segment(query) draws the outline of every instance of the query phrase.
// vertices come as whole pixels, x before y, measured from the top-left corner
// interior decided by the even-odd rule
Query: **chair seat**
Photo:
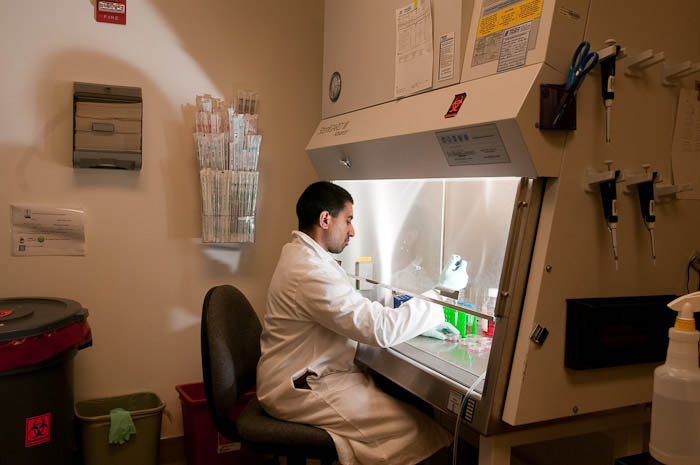
[[[252,398],[236,420],[236,427],[243,442],[252,448],[264,453],[273,453],[278,455],[293,456],[297,455],[319,459],[337,459],[335,445],[329,434],[324,430],[308,425],[284,421],[273,418],[264,411],[257,398]]]

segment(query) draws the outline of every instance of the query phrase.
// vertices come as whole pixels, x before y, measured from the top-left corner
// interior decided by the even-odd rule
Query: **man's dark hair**
[[[301,231],[309,231],[317,222],[320,215],[323,211],[328,211],[332,217],[336,217],[345,206],[346,202],[354,203],[352,197],[348,191],[338,185],[325,181],[319,181],[308,186],[301,195],[296,206],[296,212],[298,219],[298,229]]]

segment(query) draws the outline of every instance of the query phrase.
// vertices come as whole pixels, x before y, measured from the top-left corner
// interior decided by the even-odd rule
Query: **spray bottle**
[[[678,313],[674,327],[669,329],[669,344],[666,363],[656,368],[654,375],[650,446],[650,453],[657,460],[667,465],[700,465],[700,442],[698,438],[700,430],[700,371],[698,353],[698,345],[700,334],[695,328],[694,313],[700,311],[700,291],[680,297],[667,305]]]

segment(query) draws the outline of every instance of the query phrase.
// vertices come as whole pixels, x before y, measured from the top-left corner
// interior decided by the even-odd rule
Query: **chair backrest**
[[[257,316],[247,298],[235,287],[228,285],[222,285],[211,288],[206,295],[203,304],[201,328],[201,345],[203,376],[206,399],[215,425],[221,431],[220,424],[227,421],[227,416],[238,398],[249,390],[256,383],[256,369],[260,354],[260,336],[262,328]]]

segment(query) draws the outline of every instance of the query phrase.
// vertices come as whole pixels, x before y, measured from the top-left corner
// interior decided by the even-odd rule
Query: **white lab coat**
[[[375,386],[371,378],[355,365],[354,358],[358,342],[387,347],[406,341],[443,322],[445,317],[440,306],[413,299],[394,310],[365,298],[355,290],[344,271],[327,252],[306,234],[294,230],[292,241],[284,246],[268,292],[261,343],[261,356],[257,370],[257,397],[267,412],[280,419],[314,425],[327,431],[335,443],[340,462],[345,465],[362,464],[413,464],[426,458],[451,442],[451,436],[430,418],[414,408],[386,394]],[[296,388],[293,382],[305,374],[309,389]]]

